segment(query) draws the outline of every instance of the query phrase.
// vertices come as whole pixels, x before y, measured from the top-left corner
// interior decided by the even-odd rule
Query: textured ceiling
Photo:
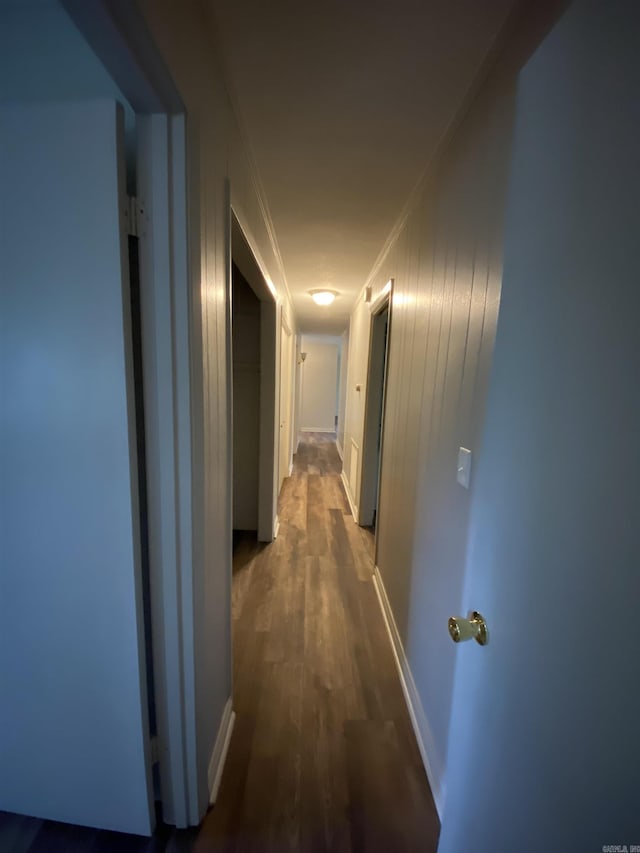
[[[269,206],[300,331],[337,333],[346,328],[351,308],[410,193],[466,97],[515,0],[330,0],[320,2],[275,0],[209,0],[218,48],[235,108],[254,157]],[[315,307],[307,290],[325,286],[341,293],[330,308]]]

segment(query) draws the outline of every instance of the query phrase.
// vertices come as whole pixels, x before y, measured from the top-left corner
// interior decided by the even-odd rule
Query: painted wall
[[[377,561],[416,688],[424,744],[434,796],[440,808],[444,799],[445,773],[456,650],[446,631],[447,617],[461,607],[470,494],[456,483],[457,449],[462,445],[477,453],[500,299],[504,205],[512,140],[517,72],[545,32],[554,4],[542,4],[524,17],[472,105],[431,170],[371,278],[374,299],[390,278],[395,278],[390,331],[387,395],[378,521]],[[355,504],[359,501],[360,469],[369,340],[369,309],[361,298],[353,311],[351,323],[344,468]]]
[[[124,107],[128,191],[133,192],[135,184],[135,160],[136,140],[134,111],[61,6],[56,2],[39,3],[26,2],[19,4],[0,5],[0,99],[28,101],[59,100],[73,100],[103,97],[116,98]]]
[[[313,336],[303,335],[301,343],[302,352],[306,352],[307,356],[301,367],[300,393],[301,397],[300,414],[300,430],[334,432],[338,403],[338,363],[340,339],[332,336]]]
[[[486,419],[472,505],[464,603],[483,612],[492,631],[487,649],[459,648],[449,749],[451,772],[439,851],[457,853],[472,844],[477,851],[632,850],[640,834],[637,769],[640,759],[637,623],[626,616],[640,597],[638,502],[640,398],[636,390],[640,361],[638,263],[638,202],[640,182],[637,153],[640,106],[639,5],[625,0],[592,0],[574,3],[523,71],[518,87],[516,128],[506,227],[504,282]],[[528,615],[539,613],[541,631],[527,631]],[[484,766],[480,785],[466,771]]]
[[[258,522],[260,410],[260,301],[235,265],[233,269],[232,322],[233,352],[233,530],[258,530]]]
[[[194,501],[193,636],[185,651],[193,658],[196,704],[196,731],[190,733],[190,743],[198,743],[189,767],[193,790],[196,780],[199,799],[196,822],[207,808],[208,766],[224,708],[231,694],[230,582],[231,574],[231,545],[230,458],[230,415],[226,393],[226,378],[230,370],[227,349],[229,310],[226,298],[228,267],[226,237],[229,186],[232,204],[265,277],[289,319],[289,327],[295,328],[285,281],[266,206],[258,194],[259,186],[225,89],[206,13],[198,0],[175,3],[170,0],[136,0],[187,109],[188,196],[190,232],[191,301],[193,314],[192,382]]]

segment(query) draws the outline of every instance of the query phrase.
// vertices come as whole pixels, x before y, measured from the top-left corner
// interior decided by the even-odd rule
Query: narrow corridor
[[[371,535],[354,524],[340,479],[340,460],[332,436],[306,433],[298,447],[292,476],[284,481],[279,505],[280,533],[273,543],[265,547],[245,538],[238,541],[234,557],[233,602],[235,727],[216,805],[206,817],[195,850],[204,851],[428,851],[435,850],[440,826],[411,726],[392,653],[372,579]]]

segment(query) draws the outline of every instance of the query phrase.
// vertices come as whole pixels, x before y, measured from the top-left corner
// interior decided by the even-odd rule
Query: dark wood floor
[[[192,850],[199,829],[180,830],[160,824],[153,837],[149,838],[49,821],[0,812],[0,853],[187,853]]]
[[[333,851],[434,852],[439,831],[437,815],[414,738],[372,580],[373,534],[354,525],[339,476],[341,465],[333,440],[325,435],[305,434],[295,458],[293,475],[284,482],[279,508],[280,532],[274,544],[260,547],[252,537],[240,536],[235,547],[232,612],[234,628],[234,702],[237,718],[216,806],[208,814],[199,830],[178,831],[161,825],[152,839],[148,839],[0,813],[0,853],[169,853],[223,851]]]
[[[339,476],[341,464],[333,441],[327,435],[305,434],[294,461],[293,475],[284,482],[279,508],[280,528],[276,542],[261,547],[250,537],[240,537],[235,551],[233,593],[235,727],[216,805],[206,817],[194,849],[199,853],[218,851],[434,851],[440,826],[406,709],[390,645],[372,581],[372,534],[354,525]]]

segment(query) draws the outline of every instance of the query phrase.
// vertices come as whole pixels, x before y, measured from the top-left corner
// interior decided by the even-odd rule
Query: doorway
[[[328,335],[304,335],[301,338],[300,419],[299,428],[301,432],[336,434],[337,417],[339,406],[339,371],[340,349],[342,341],[340,337]]]
[[[278,488],[279,418],[279,408],[276,404],[277,380],[277,307],[274,294],[269,287],[237,217],[232,209],[231,214],[231,279],[230,284],[231,324],[229,350],[232,373],[231,425],[233,440],[233,508],[231,525],[236,539],[235,531],[254,531],[258,542],[270,542],[275,538],[277,524],[276,513]]]
[[[233,502],[232,523],[235,543],[237,533],[253,531],[257,537],[258,525],[260,411],[260,301],[234,262],[232,268],[232,342],[233,364]]]
[[[12,730],[12,756],[20,765],[18,775],[3,767],[10,788],[0,791],[3,810],[130,832],[150,832],[157,818],[153,799],[159,800],[158,767],[162,778],[162,816],[184,826],[188,820],[180,786],[185,774],[168,765],[169,748],[175,767],[182,762],[182,735],[174,738],[166,672],[180,652],[175,642],[171,659],[163,646],[177,596],[168,597],[164,613],[160,572],[170,566],[176,590],[175,550],[169,540],[177,514],[170,511],[168,524],[158,524],[158,506],[171,507],[168,473],[177,477],[186,469],[168,453],[158,454],[158,436],[175,418],[159,412],[152,374],[160,365],[156,343],[162,341],[173,357],[169,371],[162,372],[162,388],[184,388],[177,373],[179,322],[162,310],[167,266],[159,255],[160,245],[172,257],[174,278],[180,276],[181,220],[177,210],[186,167],[179,146],[182,103],[168,75],[148,83],[146,64],[163,65],[152,44],[141,58],[130,53],[125,67],[112,58],[123,56],[128,36],[120,29],[96,26],[97,4],[48,4],[35,15],[30,8],[3,9],[1,25],[12,44],[6,68],[20,70],[26,58],[38,56],[28,75],[10,72],[1,122],[7,143],[0,178],[10,217],[2,229],[2,374],[3,450],[0,504],[9,496],[0,550],[5,583],[10,577],[15,596],[5,600],[17,625],[0,618],[10,642],[9,673],[30,672],[12,688],[3,671],[0,676],[8,691],[2,714]],[[139,208],[126,198],[137,190],[145,202],[138,233],[129,214]],[[156,178],[172,185],[171,204],[157,205]],[[172,146],[166,155],[159,135],[150,131],[151,116]],[[41,628],[36,641],[19,633],[37,622]],[[118,725],[104,695],[118,696]],[[18,535],[37,518],[38,537]],[[35,360],[45,367],[27,376],[22,366]],[[96,785],[107,785],[112,796],[91,797]],[[22,241],[35,231],[42,237],[25,250]],[[50,679],[63,659],[65,679]],[[45,704],[46,719],[28,710]],[[132,20],[129,35],[144,28]],[[55,777],[53,788],[39,782]]]
[[[364,527],[369,527],[375,532],[378,514],[380,476],[383,442],[384,411],[390,326],[390,315],[392,282],[389,282],[371,308],[371,319],[366,401],[365,406],[363,452],[359,513],[359,524]]]

